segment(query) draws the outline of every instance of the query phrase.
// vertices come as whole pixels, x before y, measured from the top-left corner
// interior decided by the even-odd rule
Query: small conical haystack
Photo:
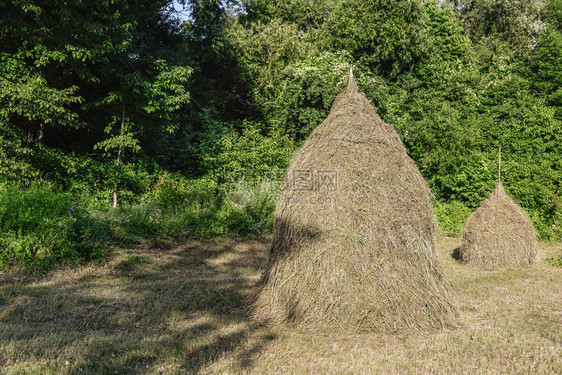
[[[500,180],[492,193],[469,218],[463,230],[463,241],[460,250],[461,259],[467,263],[490,269],[501,267],[516,267],[532,265],[535,261],[537,249],[535,232],[533,226],[524,210],[514,202],[506,193],[502,184]]]
[[[436,225],[432,208],[432,198],[427,184],[406,151],[393,127],[383,122],[367,99],[358,90],[351,73],[348,89],[336,99],[328,117],[310,136],[294,156],[286,175],[286,186],[276,212],[274,235],[262,287],[255,307],[258,317],[305,327],[387,332],[447,327],[456,321],[456,314],[438,263],[435,248]]]

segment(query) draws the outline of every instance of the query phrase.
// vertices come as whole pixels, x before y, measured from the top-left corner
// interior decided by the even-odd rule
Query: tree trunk
[[[122,149],[122,145],[120,143],[118,150],[116,162],[116,170],[114,187],[113,194],[113,208],[116,208],[118,203],[118,199],[117,195],[118,191],[118,185],[119,171],[121,160]],[[120,130],[120,135],[124,134],[123,133],[125,118],[125,110],[123,105],[122,114],[122,120]]]

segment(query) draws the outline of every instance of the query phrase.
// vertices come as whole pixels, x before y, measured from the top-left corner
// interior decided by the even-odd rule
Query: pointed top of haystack
[[[504,196],[511,200],[512,199],[508,197],[506,192],[503,186],[503,184],[499,179],[496,186],[496,187],[490,196],[490,197],[501,198]]]
[[[350,67],[349,77],[348,86],[346,92],[349,93],[356,93],[358,92],[358,88],[354,78],[352,67]]]

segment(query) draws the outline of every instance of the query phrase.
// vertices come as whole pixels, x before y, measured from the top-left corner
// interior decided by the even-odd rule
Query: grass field
[[[255,290],[267,249],[267,240],[257,241],[218,240],[211,242],[192,241],[176,248],[159,242],[116,251],[110,262],[60,270],[43,277],[9,273],[0,275],[0,367],[5,374],[91,374],[110,373],[165,374],[172,373],[235,374],[557,374],[562,370],[562,267],[554,267],[543,260],[560,253],[561,245],[543,244],[539,252],[540,262],[531,269],[486,272],[460,264],[451,256],[460,243],[458,239],[440,238],[438,252],[443,269],[453,288],[462,313],[463,327],[454,330],[406,336],[322,334],[261,325],[250,318],[246,301]]]

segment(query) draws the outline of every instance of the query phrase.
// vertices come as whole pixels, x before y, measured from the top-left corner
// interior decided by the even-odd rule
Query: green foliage
[[[553,258],[549,260],[550,262],[553,266],[562,267],[562,256],[560,256],[556,258]]]
[[[301,141],[326,118],[332,103],[336,96],[346,87],[351,57],[346,52],[336,53],[325,52],[302,59],[287,66],[280,72],[279,78],[273,81],[271,86],[256,95],[260,102],[269,103],[263,107],[264,116],[275,128],[280,129],[292,139]]]
[[[8,182],[25,187],[33,186],[39,178],[50,186],[54,186],[78,196],[85,195],[92,196],[97,203],[109,204],[115,179],[106,177],[114,175],[116,167],[113,161],[104,162],[98,161],[92,158],[47,147],[36,141],[14,136],[9,132],[3,133],[0,129],[0,181]],[[153,167],[139,162],[121,165],[119,182],[121,198],[126,202],[137,200],[139,196],[147,192],[158,177],[158,172]],[[16,134],[18,130],[13,130]]]
[[[29,181],[34,180],[39,177],[41,172],[33,167],[28,160],[33,154],[33,150],[29,143],[20,136],[20,132],[14,126],[7,122],[0,120],[0,181],[10,181],[14,182],[21,181]]]
[[[168,0],[140,1],[131,7],[127,1],[69,0],[63,5],[36,0],[24,1],[9,0],[0,5],[2,27],[0,42],[0,120],[10,122],[30,138],[36,138],[46,145],[64,146],[88,152],[98,142],[105,148],[122,141],[129,132],[138,135],[150,128],[168,131],[179,127],[179,110],[190,100],[186,85],[192,69],[184,65],[185,55],[177,46],[181,46],[184,39],[177,20],[167,17],[162,8],[168,5]],[[131,132],[107,131],[114,140],[104,140],[103,130],[115,123],[114,119],[125,113]],[[69,127],[79,127],[75,134],[70,131]],[[135,142],[133,137],[127,137],[127,143]]]
[[[140,1],[69,0],[63,5],[42,0],[8,0],[0,5],[0,183],[22,188],[21,203],[13,187],[0,204],[32,208],[45,198],[53,212],[79,198],[74,215],[60,214],[62,231],[39,216],[29,219],[39,229],[19,231],[21,217],[16,209],[1,241],[12,250],[3,253],[3,265],[24,263],[39,268],[88,258],[108,230],[116,241],[141,241],[147,237],[252,236],[270,230],[280,177],[297,147],[324,120],[337,94],[345,88],[349,67],[353,67],[360,88],[373,103],[384,120],[396,127],[409,153],[428,182],[438,202],[435,208],[443,233],[457,236],[467,215],[487,197],[497,181],[497,148],[503,146],[502,178],[509,195],[526,210],[542,239],[562,239],[562,57],[562,0],[496,0],[428,1],[416,0],[366,1],[352,0],[245,0],[238,2],[179,0],[191,13],[183,25],[172,15],[170,0]],[[121,205],[115,211],[108,207],[115,188]],[[43,191],[34,182],[45,181]]]
[[[444,3],[438,4],[434,2],[427,2],[425,6],[428,13],[428,36],[430,47],[430,54],[429,58],[432,63],[452,61],[457,62],[465,56],[471,47],[470,39],[466,34],[466,30],[463,26],[461,21],[455,12],[453,8]]]
[[[155,185],[150,193],[137,203],[125,205],[115,210],[105,209],[96,212],[97,217],[110,229],[113,240],[125,242],[138,242],[148,237],[160,237],[172,239],[182,239],[187,237],[206,238],[217,236],[226,236],[247,237],[259,235],[272,229],[273,215],[279,191],[279,181],[266,179],[241,181],[225,185],[219,185],[211,179],[205,178],[187,180],[179,175],[163,174]]]
[[[541,17],[545,7],[545,0],[513,0],[509,1],[501,0],[467,0],[465,1],[460,1],[462,4],[461,11],[466,22],[469,27],[470,34],[476,40],[483,38],[495,38],[508,41],[514,47],[519,50],[534,46],[538,37],[544,29],[544,23]]]
[[[225,195],[225,207],[222,216],[228,233],[245,236],[254,235],[270,232],[273,227],[273,220],[275,208],[280,195],[280,180],[273,179],[260,178],[256,180],[240,180],[228,186],[228,189]]]
[[[35,186],[23,191],[17,187],[9,185],[3,187],[0,191],[0,230],[3,234],[0,238],[0,266],[5,267],[14,266],[44,271],[59,264],[78,263],[85,259],[100,258],[103,254],[104,242],[106,238],[104,227],[88,216],[88,212],[81,207],[81,202],[75,200],[68,194],[54,192],[51,188]]]
[[[318,30],[318,35],[323,38],[326,46],[333,51],[345,50],[350,52],[359,65],[366,66],[378,73],[394,76],[410,69],[426,55],[429,50],[429,38],[427,30],[428,14],[423,2],[419,0],[405,1],[401,0],[379,1],[372,1],[350,0],[335,3],[333,10],[329,12],[323,24]]]
[[[125,117],[121,118],[115,116],[106,129],[106,133],[110,134],[110,138],[99,142],[94,147],[95,150],[102,150],[106,152],[121,150],[129,150],[133,152],[139,152],[141,148],[137,139],[134,138],[134,135],[131,131],[131,123],[125,120]],[[120,122],[121,126],[117,134],[113,135],[114,129]]]
[[[290,22],[296,24],[300,30],[305,30],[322,25],[326,16],[334,6],[335,0],[280,0],[273,2],[266,0],[241,0],[247,13],[243,18],[247,21],[268,21],[272,19],[277,19],[286,23]]]
[[[259,124],[247,121],[239,123],[231,123],[227,124],[217,123],[209,124],[214,127],[205,132],[206,136],[200,143],[199,155],[202,165],[209,175],[219,182],[230,182],[235,181],[241,177],[257,178],[285,168],[294,149],[294,144],[285,136],[276,131],[263,135]]]
[[[502,168],[505,185],[510,195],[529,212],[538,231],[542,238],[557,238],[558,228],[560,165],[560,141],[562,123],[556,118],[555,108],[542,98],[533,94],[533,83],[521,68],[519,59],[500,39],[466,48],[466,40],[460,38],[459,51],[467,51],[459,56],[460,62],[448,62],[446,58],[432,57],[413,74],[401,75],[398,80],[390,85],[390,96],[380,98],[383,117],[397,127],[408,150],[425,176],[439,201],[458,201],[473,209],[491,192],[497,179],[497,148],[501,144],[504,151]]]
[[[268,105],[260,100],[259,92],[274,89],[274,84],[281,74],[284,68],[290,63],[314,54],[316,50],[315,46],[305,39],[304,35],[300,32],[297,25],[293,23],[286,23],[276,18],[267,23],[257,22],[244,25],[237,21],[233,21],[227,32],[227,36],[233,45],[243,77],[250,82],[259,96],[255,99],[259,105]]]
[[[558,0],[553,0],[549,2],[547,9],[549,15],[547,19],[549,26],[541,37],[532,57],[531,67],[534,71],[533,73],[534,85],[539,92],[546,97],[548,103],[555,108],[555,116],[558,120],[562,120],[562,78],[560,72],[562,68],[562,1]]]
[[[435,213],[439,224],[440,233],[447,236],[453,236],[460,237],[462,234],[462,230],[465,223],[472,211],[462,203],[457,201],[450,201],[452,202],[441,203],[437,203],[434,208]]]
[[[38,65],[41,59],[48,58],[46,51],[38,49],[27,53],[20,52],[15,54],[0,53],[0,118],[7,120],[16,117],[20,117],[28,121],[35,121],[44,124],[53,123],[71,125],[77,121],[77,115],[68,109],[69,105],[76,103],[81,103],[83,99],[76,95],[79,87],[73,86],[63,89],[51,88],[46,79],[40,75],[37,67],[26,65],[25,60],[31,58],[36,60]]]

